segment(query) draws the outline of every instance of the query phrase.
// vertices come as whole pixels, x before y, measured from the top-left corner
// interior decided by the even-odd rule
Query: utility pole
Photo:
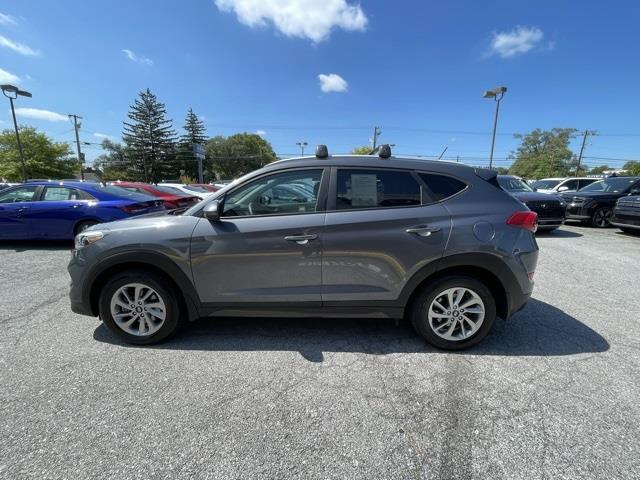
[[[447,151],[448,147],[449,146],[445,146],[445,147],[441,153],[438,158],[438,160],[441,160],[445,152]]]
[[[79,129],[81,124],[78,123],[78,119],[82,119],[83,118],[75,114],[69,114],[69,119],[73,119],[76,139],[77,151],[78,158],[80,165],[81,180],[84,181],[84,159],[81,150],[79,136]]]
[[[577,177],[582,160],[585,147],[587,138],[590,135],[595,135],[595,132],[590,131],[585,129],[583,133],[583,139],[580,150],[577,163],[575,172],[575,176]]]
[[[377,146],[377,137],[382,133],[380,127],[375,126],[374,129],[372,141],[373,148],[374,152]]]

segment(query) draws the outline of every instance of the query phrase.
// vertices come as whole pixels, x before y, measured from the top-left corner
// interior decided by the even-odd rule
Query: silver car
[[[446,162],[394,157],[385,145],[376,156],[330,156],[320,147],[316,156],[278,161],[239,179],[179,216],[152,216],[97,225],[77,235],[69,270],[72,280],[70,296],[73,312],[100,317],[110,330],[130,344],[150,344],[164,340],[190,321],[207,316],[381,317],[408,318],[429,343],[442,349],[462,349],[475,344],[487,335],[497,315],[505,320],[524,305],[531,295],[538,251],[534,234],[538,216],[499,187],[495,172]]]

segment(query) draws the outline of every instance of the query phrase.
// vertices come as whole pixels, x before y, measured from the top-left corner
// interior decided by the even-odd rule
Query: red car
[[[164,201],[165,208],[168,210],[173,210],[179,208],[186,208],[190,207],[201,200],[199,196],[178,195],[160,190],[153,185],[140,182],[134,182],[119,181],[115,182],[110,182],[111,185],[120,187],[132,191],[160,198]]]
[[[206,189],[206,190],[211,192],[215,192],[219,190],[219,187],[209,184],[189,184],[189,186],[197,187]]]

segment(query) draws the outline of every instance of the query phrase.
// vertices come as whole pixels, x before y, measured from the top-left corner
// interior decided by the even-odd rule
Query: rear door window
[[[337,210],[396,207],[421,205],[421,186],[409,171],[396,170],[350,169],[338,169],[337,175],[336,198],[336,206]]]
[[[461,181],[449,176],[429,173],[419,173],[420,177],[426,185],[427,189],[425,202],[432,201],[430,202],[440,201],[450,197],[465,189],[467,185]]]
[[[45,187],[44,193],[42,197],[42,201],[62,201],[77,200],[81,199],[81,195],[76,189],[65,187]]]

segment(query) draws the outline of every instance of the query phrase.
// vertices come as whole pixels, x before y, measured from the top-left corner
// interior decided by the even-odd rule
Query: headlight
[[[82,232],[75,236],[75,248],[80,249],[96,242],[103,238],[104,236],[103,232],[99,231],[85,231],[87,232]]]

